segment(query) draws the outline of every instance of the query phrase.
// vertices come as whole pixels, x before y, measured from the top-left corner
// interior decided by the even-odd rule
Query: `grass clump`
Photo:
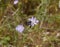
[[[60,47],[60,11],[59,4],[60,6],[59,1],[60,0],[5,0],[7,1],[3,0],[0,0],[0,47],[11,47],[9,46],[14,47]],[[23,25],[24,29],[21,31],[22,27],[19,27],[17,31],[16,28],[18,25]],[[30,20],[27,19],[31,18],[30,19]],[[21,32],[19,32],[20,30]]]

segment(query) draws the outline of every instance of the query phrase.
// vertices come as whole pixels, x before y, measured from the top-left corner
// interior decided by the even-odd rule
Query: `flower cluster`
[[[35,18],[37,17],[32,17],[27,20],[31,23],[29,25],[33,27],[34,25],[38,25],[36,24],[40,21]],[[19,25],[16,27],[16,31],[17,31],[22,33],[24,30],[25,29],[23,25]]]

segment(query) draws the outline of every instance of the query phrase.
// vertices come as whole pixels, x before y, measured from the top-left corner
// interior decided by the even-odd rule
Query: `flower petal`
[[[18,0],[15,0],[14,3],[15,4],[19,3],[18,2]]]

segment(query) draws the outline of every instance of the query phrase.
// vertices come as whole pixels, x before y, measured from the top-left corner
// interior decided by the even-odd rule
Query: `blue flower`
[[[21,32],[21,34],[24,30],[24,26],[23,25],[19,25],[16,27],[16,31]]]
[[[40,21],[35,18],[37,17],[32,17],[27,20],[30,21],[31,21],[31,26],[38,25],[36,24]]]

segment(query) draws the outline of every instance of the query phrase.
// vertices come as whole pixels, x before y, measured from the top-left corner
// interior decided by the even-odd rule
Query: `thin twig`
[[[19,9],[18,7],[18,9],[11,15],[15,15]]]
[[[40,28],[42,28],[43,23],[44,19],[43,17],[40,25]]]

